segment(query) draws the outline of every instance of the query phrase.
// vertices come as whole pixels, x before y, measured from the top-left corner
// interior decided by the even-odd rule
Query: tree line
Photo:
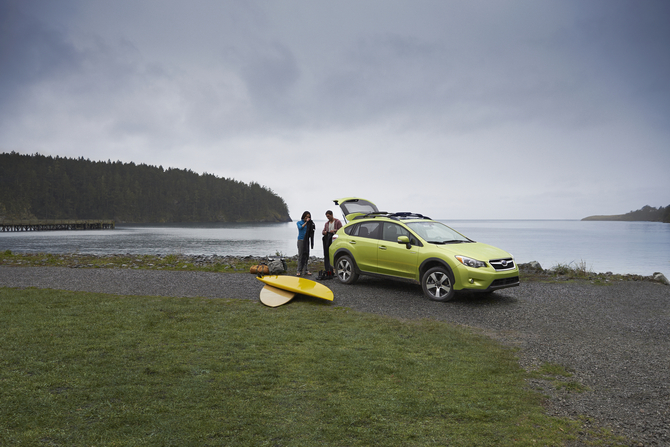
[[[600,216],[589,216],[581,220],[619,221],[640,221],[659,222],[670,223],[670,206],[657,208],[647,205],[636,211],[631,211],[628,213],[620,215]]]
[[[77,159],[38,155],[24,155],[12,152],[0,154],[0,218],[9,219],[112,219],[119,223],[220,222],[291,222],[286,202],[270,189],[253,182],[248,184],[228,178],[220,178],[210,174],[198,174],[189,170],[158,167],[132,163],[91,161],[82,157]]]

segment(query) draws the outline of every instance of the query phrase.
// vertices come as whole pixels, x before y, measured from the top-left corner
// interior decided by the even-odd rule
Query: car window
[[[410,237],[409,231],[397,224],[389,222],[385,222],[383,225],[383,234],[382,239],[386,241],[393,242],[397,242],[397,238],[400,236],[406,236]]]
[[[409,237],[410,244],[416,246],[421,246],[421,244],[415,235],[402,226],[394,223],[389,222],[385,222],[383,226],[383,240],[393,242],[397,242],[397,238],[400,236],[405,236]]]
[[[355,199],[339,204],[345,215],[348,215],[354,213],[359,213],[366,214],[379,211],[375,205],[365,200],[359,199]]]
[[[420,222],[415,222],[407,223],[407,226],[427,242],[440,244],[451,243],[455,243],[472,242],[472,241],[449,227],[441,223],[433,221],[422,221]]]
[[[379,222],[363,222],[358,224],[356,228],[352,231],[351,235],[366,238],[379,239],[381,231],[381,226]]]

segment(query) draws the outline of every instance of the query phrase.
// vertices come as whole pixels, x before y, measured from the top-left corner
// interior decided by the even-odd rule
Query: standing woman
[[[305,211],[302,215],[301,220],[297,222],[298,232],[297,249],[298,247],[298,266],[296,276],[300,276],[304,274],[311,275],[307,268],[310,250],[310,239],[311,241],[311,246],[313,247],[315,224],[311,219],[311,214],[309,211]]]

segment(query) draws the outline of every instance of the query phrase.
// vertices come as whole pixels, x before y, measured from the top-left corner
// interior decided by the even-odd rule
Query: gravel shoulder
[[[529,384],[549,396],[547,407],[551,414],[576,418],[583,414],[593,419],[595,425],[605,426],[633,440],[630,445],[670,446],[670,287],[649,281],[618,281],[608,285],[594,285],[588,282],[553,283],[527,282],[516,288],[506,289],[489,296],[465,294],[448,303],[431,302],[422,295],[420,286],[362,277],[355,285],[345,286],[335,280],[323,282],[336,294],[333,305],[400,318],[431,318],[470,327],[507,345],[518,348],[521,366],[531,370],[546,362],[562,365],[575,375],[571,378],[587,388],[581,393],[557,389],[547,382],[538,380]],[[257,300],[263,284],[250,274],[221,274],[217,273],[118,269],[78,269],[54,267],[0,267],[0,287],[34,287],[131,295],[226,298]]]

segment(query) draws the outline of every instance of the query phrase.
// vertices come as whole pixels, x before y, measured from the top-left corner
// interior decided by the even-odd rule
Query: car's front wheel
[[[421,283],[424,293],[429,299],[442,302],[452,300],[455,296],[455,291],[453,287],[454,280],[450,271],[443,267],[433,267],[424,273]]]
[[[358,274],[355,267],[354,263],[352,259],[349,255],[343,255],[337,259],[335,267],[337,272],[337,277],[339,281],[345,284],[353,284],[358,278]]]

